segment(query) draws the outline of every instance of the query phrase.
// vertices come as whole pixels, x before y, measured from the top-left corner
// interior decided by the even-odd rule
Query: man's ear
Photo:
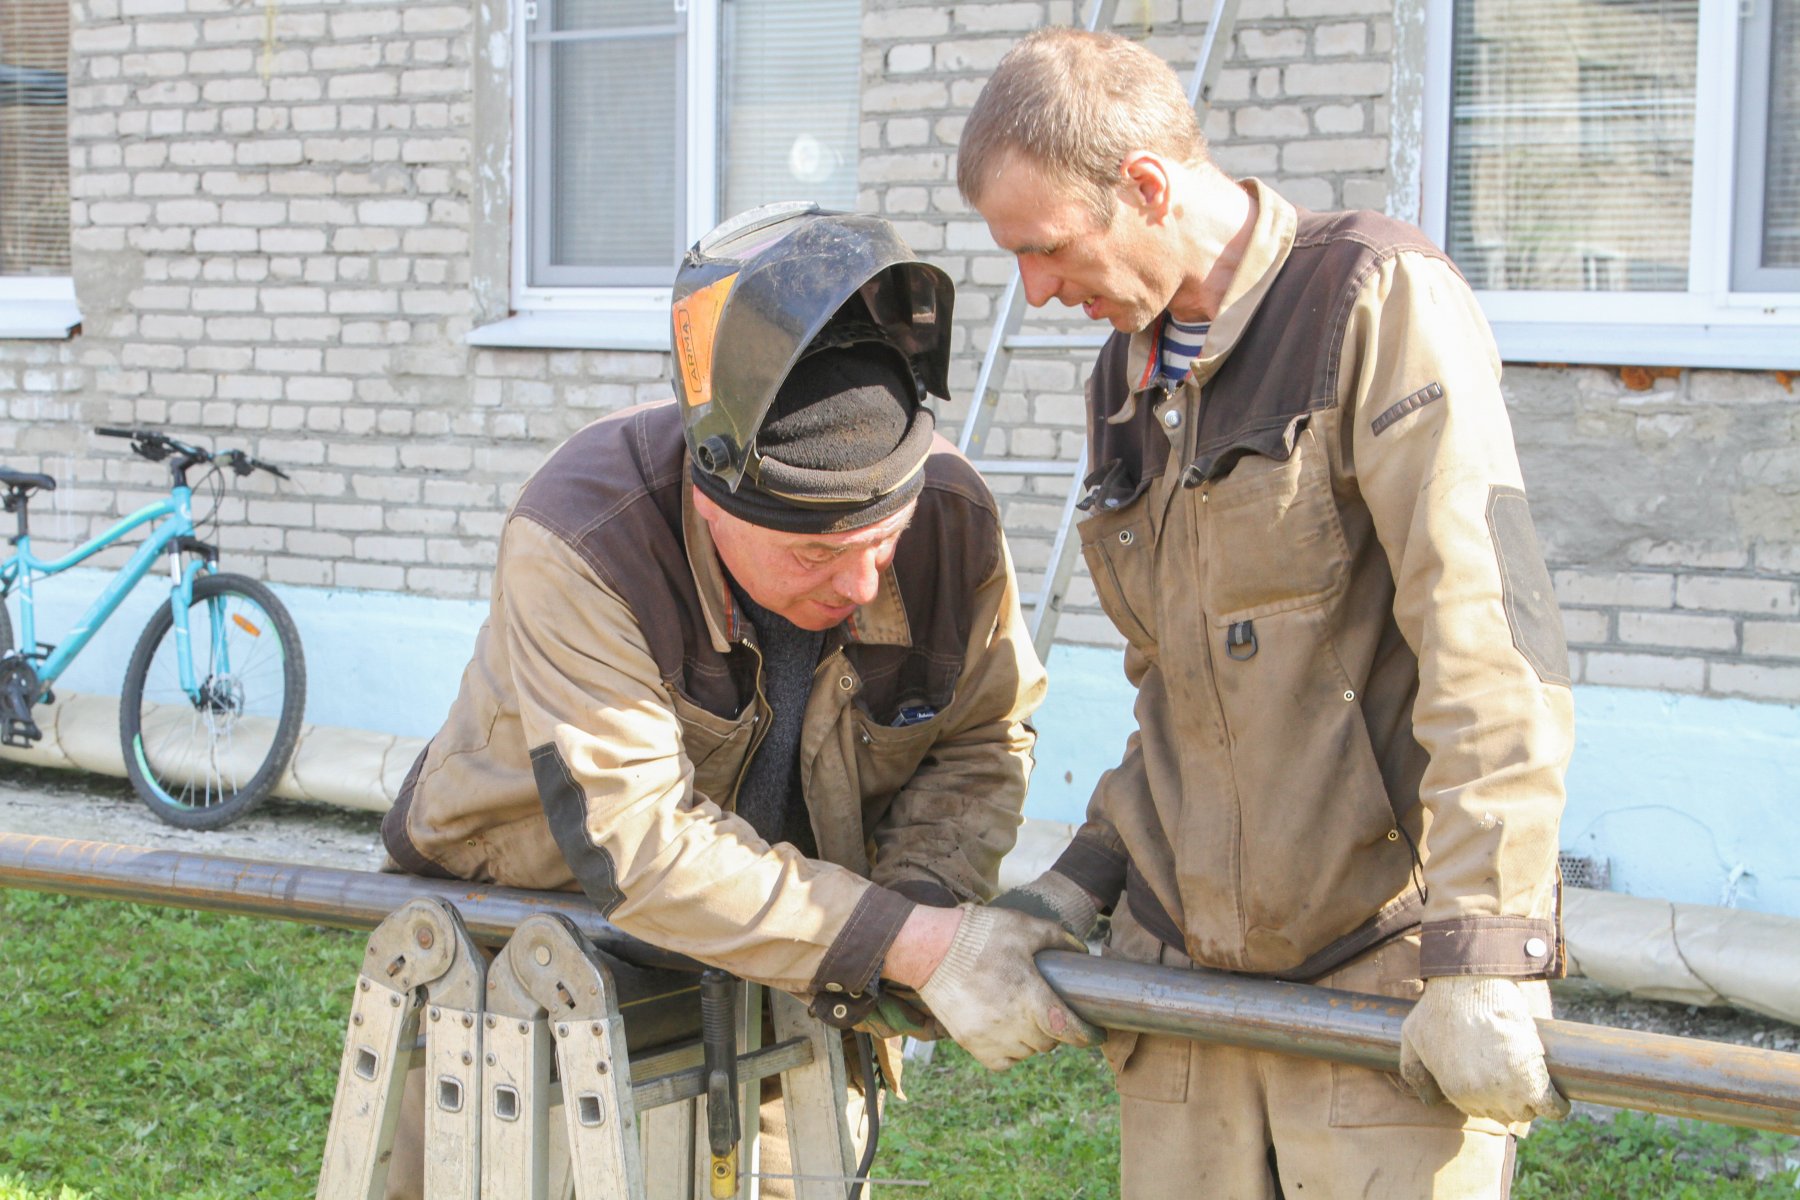
[[[1121,162],[1119,192],[1122,202],[1138,212],[1151,224],[1159,224],[1170,215],[1173,203],[1173,181],[1167,164],[1162,157],[1152,152],[1139,150],[1128,153]]]

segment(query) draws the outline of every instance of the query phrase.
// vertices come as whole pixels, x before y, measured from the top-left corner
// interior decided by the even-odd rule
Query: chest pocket
[[[1349,553],[1332,494],[1326,453],[1310,423],[1298,432],[1292,452],[1284,461],[1254,454],[1245,455],[1224,478],[1200,485],[1189,502],[1200,507],[1200,550],[1206,561],[1204,597],[1208,617],[1216,626],[1313,605],[1340,588],[1347,573]]]
[[[697,792],[728,810],[734,807],[736,786],[747,759],[756,725],[754,705],[747,706],[744,712],[734,718],[718,717],[671,687],[669,694],[681,727],[684,750],[694,769],[694,785]]]
[[[1078,527],[1082,552],[1103,610],[1128,641],[1139,650],[1153,653],[1157,640],[1155,613],[1155,561],[1149,497],[1146,493],[1121,509],[1099,512],[1083,520]]]

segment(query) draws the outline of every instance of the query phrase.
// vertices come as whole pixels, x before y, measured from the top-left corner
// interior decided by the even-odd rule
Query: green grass
[[[365,937],[280,922],[0,891],[0,1200],[306,1200],[316,1185],[351,986]],[[929,1187],[875,1190],[896,1200],[1098,1200],[1116,1196],[1117,1108],[1099,1055],[1064,1051],[992,1075],[947,1043],[931,1064],[908,1067],[908,1102],[890,1104],[876,1175],[928,1181]],[[1800,1142],[1742,1130],[1623,1114],[1614,1122],[1543,1123],[1521,1147],[1517,1200],[1800,1200],[1791,1169],[1756,1179],[1800,1151]]]

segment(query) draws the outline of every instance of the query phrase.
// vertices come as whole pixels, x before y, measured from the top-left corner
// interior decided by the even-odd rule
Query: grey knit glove
[[[1423,995],[1402,1025],[1401,1077],[1427,1105],[1446,1099],[1465,1114],[1509,1123],[1528,1121],[1536,1117],[1562,1118],[1571,1108],[1550,1080],[1534,1017],[1551,1013],[1548,986],[1543,980],[1522,983],[1500,976],[1449,976],[1427,979]]]
[[[963,1048],[990,1070],[1000,1071],[1033,1054],[1049,1050],[1059,1043],[1081,1046],[1097,1045],[1105,1033],[1079,1018],[1039,975],[1033,959],[1039,951],[1053,949],[1085,953],[1086,946],[1056,924],[1007,909],[964,905],[960,924],[947,953],[918,993],[935,1017]]]
[[[1060,872],[1051,868],[1029,883],[1010,889],[992,901],[991,907],[1007,908],[1053,922],[1084,942],[1092,935],[1099,913],[1099,902],[1089,893]]]

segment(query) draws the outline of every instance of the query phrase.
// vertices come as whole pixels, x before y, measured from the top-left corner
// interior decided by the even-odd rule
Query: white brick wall
[[[506,252],[475,171],[507,137],[504,113],[480,128],[475,10],[465,3],[291,0],[276,8],[272,43],[264,19],[226,0],[75,0],[71,73],[71,235],[84,327],[69,343],[0,343],[0,462],[55,473],[63,485],[33,525],[45,550],[77,539],[159,493],[163,471],[88,433],[94,424],[168,425],[290,466],[292,488],[247,480],[227,499],[220,538],[237,567],[281,582],[469,597],[484,592],[503,508],[548,449],[595,415],[669,393],[662,354],[469,349],[462,337],[506,284],[492,274]],[[1800,473],[1790,381],[1773,375],[1694,371],[1634,392],[1614,370],[1510,367],[1506,387],[1535,511],[1581,681],[1800,702]],[[954,154],[963,119],[993,63],[1024,30],[1076,19],[1072,0],[866,1],[860,207],[883,214],[958,282],[956,347],[945,432],[960,426],[999,292],[1013,271],[954,191]],[[1206,129],[1228,171],[1260,174],[1293,199],[1316,208],[1386,204],[1393,17],[1387,0],[1244,0]],[[1009,377],[988,451],[1022,458],[1075,458],[1082,438],[1084,353],[1021,358]],[[1027,590],[1037,587],[1065,490],[1061,479],[996,476]],[[1153,0],[1120,7],[1120,29],[1190,71],[1211,0]],[[1118,644],[1079,572],[1060,629],[1065,640]],[[1093,331],[1058,309],[1030,314],[1026,332]]]

